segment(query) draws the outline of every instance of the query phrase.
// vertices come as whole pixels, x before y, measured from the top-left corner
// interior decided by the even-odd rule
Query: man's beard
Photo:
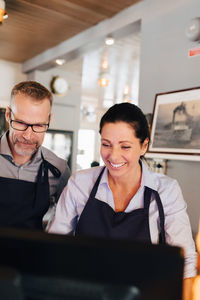
[[[37,150],[39,147],[38,142],[36,141],[28,141],[22,138],[15,137],[14,141],[13,142],[14,149],[17,154],[22,156],[24,157],[28,156],[32,156]],[[23,147],[23,143],[24,144],[28,145],[30,145],[31,146],[26,148],[24,147]]]

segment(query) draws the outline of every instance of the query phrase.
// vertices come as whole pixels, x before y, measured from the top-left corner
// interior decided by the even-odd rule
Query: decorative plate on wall
[[[69,89],[69,85],[66,79],[62,77],[58,76],[54,76],[50,84],[51,89],[52,93],[57,94],[55,95],[65,96]]]

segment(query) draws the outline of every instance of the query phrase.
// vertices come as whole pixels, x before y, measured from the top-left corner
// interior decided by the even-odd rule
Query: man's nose
[[[27,126],[29,127],[24,131],[23,132],[23,137],[27,139],[29,139],[31,136],[33,132],[31,126]]]

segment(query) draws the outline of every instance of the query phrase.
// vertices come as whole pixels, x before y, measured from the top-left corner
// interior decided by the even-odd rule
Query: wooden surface
[[[4,21],[0,28],[0,59],[3,59],[15,62],[23,62],[29,59],[71,37],[95,25],[104,20],[113,16],[125,8],[139,2],[139,0],[55,0],[6,0],[6,11],[8,15],[8,19]]]

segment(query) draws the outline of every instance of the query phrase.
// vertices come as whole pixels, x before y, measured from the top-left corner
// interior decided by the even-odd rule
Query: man
[[[43,225],[42,220],[50,205],[50,197],[57,200],[68,180],[70,172],[66,161],[58,157],[52,152],[41,146],[43,142],[45,134],[49,126],[51,118],[52,95],[45,87],[38,83],[33,81],[27,81],[16,84],[12,90],[10,106],[6,110],[5,116],[9,126],[9,130],[0,138],[0,226],[19,227],[23,228],[42,229]]]

